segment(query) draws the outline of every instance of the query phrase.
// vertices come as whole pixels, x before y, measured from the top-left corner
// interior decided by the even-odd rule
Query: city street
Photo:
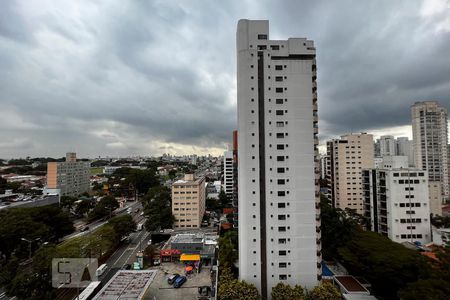
[[[89,230],[87,230],[83,232],[76,231],[62,238],[61,241],[62,242],[72,238],[84,235],[94,230],[107,223],[108,221],[109,220],[104,221],[98,220],[91,223],[86,224],[83,226],[89,226]],[[141,212],[142,211],[142,207],[141,202],[138,201],[134,202],[129,202],[122,208],[120,208],[115,211],[116,215],[122,215],[127,213],[127,208],[132,208],[132,211],[133,217],[137,223],[138,218],[137,217],[139,217],[139,212],[136,218],[135,212],[134,212],[136,208],[139,208]]]

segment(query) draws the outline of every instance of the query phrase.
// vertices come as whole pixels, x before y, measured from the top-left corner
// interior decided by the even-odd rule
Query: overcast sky
[[[241,18],[270,20],[270,38],[306,37],[315,41],[318,57],[319,128],[322,140],[349,132],[367,131],[377,134],[389,133],[411,136],[409,108],[414,101],[431,99],[440,101],[446,107],[450,106],[450,0],[422,1],[298,1],[221,1],[168,1],[79,1],[13,1],[3,0],[0,9],[0,157],[51,156],[62,157],[66,151],[76,151],[80,156],[119,155],[157,155],[167,152],[174,154],[209,153],[220,154],[231,140],[231,133],[236,127],[236,67],[235,36],[237,21]]]

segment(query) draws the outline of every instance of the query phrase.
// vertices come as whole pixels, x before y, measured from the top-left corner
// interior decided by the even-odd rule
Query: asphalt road
[[[136,260],[136,255],[138,251],[143,250],[147,247],[147,243],[150,238],[150,233],[144,230],[135,232],[130,235],[130,243],[125,243],[120,246],[107,261],[108,269],[99,279],[104,284],[109,281],[118,270],[122,269],[124,265],[129,264],[133,264]]]
[[[85,226],[89,226],[89,230],[87,230],[83,232],[77,231],[62,238],[60,242],[64,242],[66,240],[76,237],[84,235],[94,230],[107,223],[109,221],[107,220],[105,221],[95,221],[91,223],[86,224]],[[137,201],[137,202],[126,203],[125,207],[119,209],[115,211],[116,215],[122,215],[127,213],[127,209],[131,207],[132,209],[133,215],[134,213],[135,208],[140,208],[140,212],[138,214],[142,211],[142,207],[141,203]]]

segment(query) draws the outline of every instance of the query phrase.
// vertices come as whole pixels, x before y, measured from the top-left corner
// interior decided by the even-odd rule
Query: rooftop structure
[[[152,282],[156,274],[157,270],[138,270],[140,271],[119,270],[108,282],[92,300],[139,300],[143,298],[145,292]]]

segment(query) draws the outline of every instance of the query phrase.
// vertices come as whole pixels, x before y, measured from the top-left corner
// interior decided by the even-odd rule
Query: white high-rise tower
[[[238,144],[239,159],[238,166],[239,216],[239,266],[240,278],[256,285],[260,291],[263,299],[269,299],[272,288],[279,282],[311,288],[317,284],[321,274],[321,257],[319,203],[318,133],[316,67],[314,42],[303,38],[290,38],[286,40],[269,40],[269,22],[264,20],[240,20],[237,29],[237,86],[239,139]]]

